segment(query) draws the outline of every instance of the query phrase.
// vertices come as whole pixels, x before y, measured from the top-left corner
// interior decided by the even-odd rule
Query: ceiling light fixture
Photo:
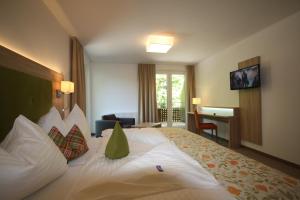
[[[169,36],[151,35],[148,38],[146,46],[146,52],[157,53],[167,53],[173,45],[174,37]]]

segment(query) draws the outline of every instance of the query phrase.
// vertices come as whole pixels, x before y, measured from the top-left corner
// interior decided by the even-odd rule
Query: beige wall
[[[299,60],[300,44],[300,28],[299,24],[300,18],[300,12],[295,14],[276,23],[238,43],[222,51],[198,64],[196,76],[197,84],[197,95],[203,98],[203,105],[220,106],[239,106],[238,91],[231,91],[229,85],[229,72],[237,68],[237,62],[256,56],[261,56],[262,102],[262,119],[263,145],[259,146],[243,141],[244,145],[257,149],[272,155],[295,163],[300,164],[300,156],[298,155],[300,151],[300,130],[298,126],[300,109],[299,101],[300,97],[300,64]]]
[[[90,71],[90,86],[91,102],[91,117],[92,129],[95,130],[95,121],[101,119],[103,114],[110,114],[114,113],[120,117],[137,117],[138,109],[138,64],[119,64],[105,63],[91,62]]]
[[[175,72],[184,73],[186,72],[186,65],[184,64],[176,64],[172,63],[174,64],[156,64],[156,72],[172,72],[177,73]]]
[[[15,1],[8,0],[4,1],[1,1],[0,10],[0,45],[4,46],[47,67],[64,74],[66,80],[70,79],[69,78],[70,63],[69,58],[69,36],[59,24],[42,1],[37,0]]]
[[[115,113],[120,116],[127,117],[135,117],[137,124],[138,108],[138,64],[123,64],[103,63],[95,62],[91,61],[90,64],[86,64],[87,68],[86,66],[86,74],[88,74],[90,82],[87,82],[87,88],[90,88],[90,120],[91,126],[95,131],[95,121],[101,119],[103,114],[110,114]],[[185,66],[182,64],[158,64],[155,69],[159,72],[173,71],[178,72],[185,72]]]

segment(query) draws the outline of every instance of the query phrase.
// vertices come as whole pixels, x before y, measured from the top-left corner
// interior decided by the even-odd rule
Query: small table
[[[161,127],[161,123],[146,122],[142,122],[144,123],[140,123],[136,125],[132,125],[131,127],[134,128],[159,128]]]

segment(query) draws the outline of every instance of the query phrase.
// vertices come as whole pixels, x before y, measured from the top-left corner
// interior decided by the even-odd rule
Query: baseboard
[[[290,166],[295,168],[300,169],[300,165],[297,164],[283,159],[277,157],[266,153],[261,151],[259,151],[255,149],[245,146],[241,144],[241,147],[246,148],[257,153],[272,159],[282,162]]]

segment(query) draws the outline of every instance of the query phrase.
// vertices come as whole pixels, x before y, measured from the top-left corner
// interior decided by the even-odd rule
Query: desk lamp
[[[198,113],[198,105],[202,104],[201,103],[201,98],[192,98],[192,104],[195,105],[196,105],[195,111],[196,110]]]

